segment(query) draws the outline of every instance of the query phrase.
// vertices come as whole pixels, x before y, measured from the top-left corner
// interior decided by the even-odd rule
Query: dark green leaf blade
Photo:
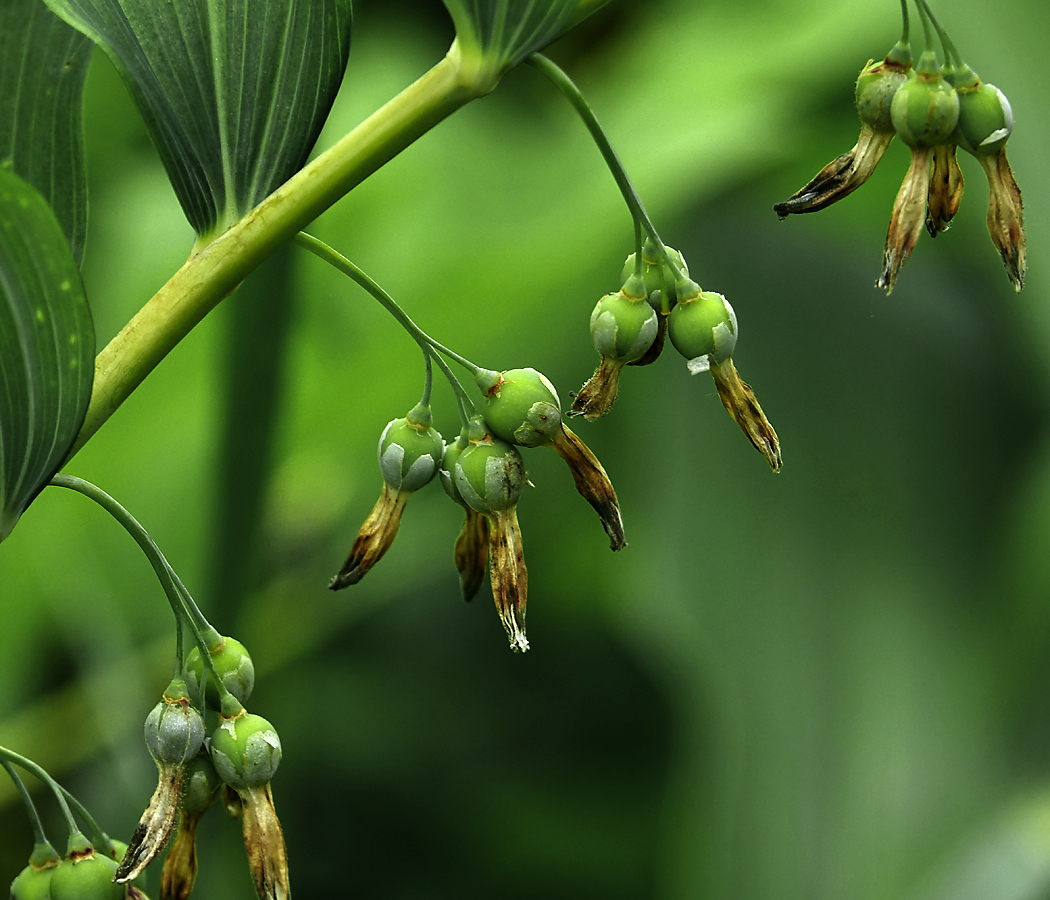
[[[290,177],[304,163],[331,108],[348,60],[352,16],[350,0],[182,0],[178,3],[158,3],[154,0],[45,0],[50,8],[101,46],[115,64],[145,120],[182,207],[197,234],[206,237],[224,229]]]
[[[0,57],[0,167],[10,169],[34,186],[52,207],[78,263],[82,260],[87,220],[87,195],[83,132],[81,118],[83,87],[92,48],[91,42],[49,11],[39,0],[4,0],[0,5],[0,31],[5,45]]]
[[[56,218],[41,193],[14,174],[0,168],[0,541],[8,535],[23,511],[62,464],[80,428],[91,393],[95,340],[93,326],[78,268]]]
[[[475,56],[484,61],[487,67],[500,74],[519,64],[531,53],[539,50],[554,40],[581,16],[589,13],[595,5],[584,0],[444,0],[455,24],[457,38],[464,53]]]

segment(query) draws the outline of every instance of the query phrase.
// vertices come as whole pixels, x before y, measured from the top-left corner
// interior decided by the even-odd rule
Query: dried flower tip
[[[964,179],[956,157],[956,145],[937,145],[933,152],[933,169],[930,181],[925,222],[927,230],[933,238],[940,233],[947,230],[960,205],[963,193]]]
[[[470,601],[476,595],[484,579],[488,558],[489,538],[489,522],[485,515],[467,507],[465,520],[460,534],[455,544],[454,555],[455,564],[460,576],[461,589],[465,601]]]
[[[618,395],[618,386],[621,369],[628,363],[603,356],[599,365],[592,376],[583,386],[573,400],[569,415],[574,417],[581,415],[588,419],[600,418],[610,411]]]
[[[165,698],[152,709],[145,722],[144,733],[147,746],[158,767],[159,776],[156,790],[138,824],[122,860],[117,868],[115,879],[119,884],[136,878],[166,845],[174,828],[187,768],[200,749],[204,739],[204,719],[186,698],[173,701]]]
[[[615,551],[626,547],[623,524],[616,494],[610,479],[598,459],[577,435],[563,424],[561,430],[550,444],[569,465],[578,491],[596,511],[610,540],[610,548]]]
[[[989,201],[987,223],[990,236],[1002,258],[1009,277],[1016,291],[1022,291],[1026,269],[1026,248],[1023,217],[1023,204],[1020,190],[1014,177],[1003,146],[993,155],[977,155],[989,181]]]
[[[525,620],[527,593],[527,572],[524,560],[521,533],[516,514],[516,509],[513,505],[504,510],[498,510],[488,514],[490,578],[493,596],[500,618],[509,638],[511,649],[516,652],[526,652],[529,648],[525,630]]]
[[[243,804],[242,828],[249,865],[258,895],[262,900],[286,900],[291,897],[286,847],[281,826],[274,807],[270,783],[257,786],[237,789]]]
[[[386,552],[396,537],[403,513],[411,493],[394,489],[384,481],[380,497],[375,506],[363,525],[343,566],[329,584],[330,590],[338,590],[358,583]]]
[[[783,464],[778,437],[760,407],[750,386],[742,381],[731,359],[719,363],[712,363],[711,370],[719,395],[725,407],[757,450],[762,454],[774,472],[779,472]]]
[[[188,813],[184,810],[180,816],[179,827],[162,869],[160,900],[187,900],[193,889],[198,869],[196,846],[195,841],[201,814]]]
[[[893,133],[879,132],[867,124],[863,124],[858,141],[852,150],[838,157],[826,166],[805,186],[786,200],[773,206],[780,219],[785,219],[788,215],[819,211],[849,195],[869,178],[893,138]]]
[[[166,846],[175,825],[186,766],[166,763],[158,763],[159,779],[157,787],[135,830],[126,852],[117,869],[114,880],[118,883],[125,883],[139,876],[145,868]]]
[[[896,197],[884,251],[883,271],[876,285],[891,292],[900,269],[914,248],[923,226],[929,189],[931,161],[933,153],[933,147],[913,147],[910,167]]]

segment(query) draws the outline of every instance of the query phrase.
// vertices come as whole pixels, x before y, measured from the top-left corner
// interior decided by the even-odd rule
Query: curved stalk
[[[96,357],[94,385],[87,415],[70,454],[70,458],[91,438],[171,349],[265,259],[349,191],[449,115],[480,94],[462,70],[458,45],[454,42],[447,55],[430,70],[297,173],[250,212],[189,259]]]
[[[585,124],[615,180],[635,222],[642,226],[677,276],[685,276],[680,268],[669,255],[619,157],[586,99],[567,73],[546,57],[539,53],[532,53],[525,61],[547,77],[569,101]]]
[[[222,645],[223,638],[203,615],[187,589],[143,526],[114,498],[97,486],[83,479],[61,473],[52,478],[50,485],[71,489],[93,500],[110,513],[131,536],[143,551],[155,571],[175,616],[178,627],[188,626],[193,634],[201,655],[204,666],[215,681],[221,699],[225,700],[228,695],[232,697],[218,676],[210,651]],[[177,672],[181,672],[181,658],[177,665]]]
[[[481,371],[479,367],[432,338],[415,323],[393,298],[373,279],[358,266],[321,240],[302,231],[295,238],[295,242],[348,277],[365,290],[393,316],[419,345],[427,357],[435,362],[449,381],[457,400],[465,424],[474,410],[473,402],[447,364],[435,351],[445,354],[475,375]]]

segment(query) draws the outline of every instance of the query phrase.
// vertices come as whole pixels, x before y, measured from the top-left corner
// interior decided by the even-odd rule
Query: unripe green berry
[[[182,795],[179,806],[183,811],[199,815],[205,812],[211,805],[217,795],[222,783],[208,754],[200,753],[188,765],[184,774]]]
[[[53,870],[49,887],[51,900],[125,900],[128,888],[123,884],[115,884],[112,880],[117,870],[117,862],[109,857],[98,852],[91,851],[83,854],[76,854],[63,860],[61,864]]]
[[[28,864],[15,878],[11,884],[10,893],[11,900],[49,900],[51,876],[56,867],[50,867],[39,869]]]
[[[455,482],[453,474],[456,461],[468,444],[465,434],[456,441],[446,446],[439,473],[442,486],[450,498],[462,506],[467,506]]]
[[[959,112],[956,134],[957,143],[973,155],[986,156],[995,155],[1007,140],[1012,130],[1014,121],[1012,109],[1006,96],[993,84],[981,83],[976,90],[957,90],[959,102]]]
[[[378,454],[379,465],[385,482],[397,491],[415,491],[426,485],[436,474],[444,447],[444,442],[440,434],[431,427],[414,423],[408,417],[391,421],[384,430],[379,441]]]
[[[659,308],[659,298],[653,303],[653,294],[662,290],[665,284],[668,292],[669,305],[673,305],[676,301],[675,285],[676,275],[673,269],[658,258],[658,249],[647,237],[642,253],[643,259],[642,274],[648,299],[655,308]],[[681,253],[672,247],[666,247],[667,254],[684,273],[688,276],[688,267]],[[635,272],[636,254],[632,253],[626,260],[622,272],[622,281],[626,282]],[[661,281],[661,271],[663,276]]]
[[[473,443],[459,455],[454,464],[454,481],[466,505],[480,513],[491,513],[508,509],[518,502],[526,484],[525,469],[520,454],[514,446],[501,440],[495,439],[488,443]]]
[[[877,62],[869,62],[859,75],[856,85],[856,106],[861,121],[879,133],[889,133],[894,130],[891,117],[891,107],[893,99],[906,77],[903,67],[882,60]]]
[[[656,336],[659,324],[655,310],[645,300],[633,300],[620,291],[605,296],[598,301],[590,317],[590,328],[595,347],[602,356],[620,362],[629,363],[641,358],[652,344]]]
[[[258,787],[270,782],[282,758],[281,742],[273,726],[265,719],[256,715],[246,713],[233,719],[223,719],[211,737],[210,754],[217,773],[224,783],[236,789]]]
[[[668,324],[668,334],[676,350],[689,361],[696,361],[695,370],[702,371],[712,363],[722,363],[732,355],[737,339],[737,323],[734,311],[724,296],[715,292],[703,291],[694,301],[680,303],[670,314]]]
[[[957,93],[937,74],[913,71],[898,89],[892,101],[891,110],[892,125],[897,135],[908,145],[914,147],[929,147],[945,143],[955,128],[959,113],[959,99]]]
[[[487,400],[484,417],[492,434],[504,441],[520,446],[533,447],[548,443],[554,438],[561,425],[561,412],[560,401],[552,384],[539,372],[530,368],[508,370],[500,374],[499,382],[486,392]]]
[[[243,704],[248,700],[254,686],[254,667],[251,658],[243,644],[230,637],[225,637],[222,647],[210,655],[220,679],[230,693]],[[220,699],[211,674],[207,674],[207,690],[201,699],[201,686],[205,679],[204,665],[198,648],[194,647],[187,658],[185,666],[185,675],[187,686],[192,694],[203,701],[211,709],[220,710]]]
[[[186,699],[173,702],[164,699],[156,705],[147,717],[144,727],[145,740],[150,753],[157,763],[181,765],[196,756],[203,742],[205,734],[203,717]]]

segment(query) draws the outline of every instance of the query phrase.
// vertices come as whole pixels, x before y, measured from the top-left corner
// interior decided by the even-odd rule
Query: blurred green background
[[[299,897],[675,900],[1036,900],[1050,897],[1050,547],[1050,289],[1043,266],[1050,225],[1049,107],[1039,69],[1050,17],[1044,0],[935,5],[970,65],[1010,96],[1017,122],[1009,155],[1027,202],[1029,281],[1015,296],[985,230],[986,186],[980,167],[963,158],[967,195],[949,234],[921,240],[890,298],[875,289],[888,217],[909,153],[895,142],[867,186],[828,211],[779,223],[771,209],[857,138],[852,86],[859,67],[886,52],[900,33],[895,0],[659,0],[614,2],[550,50],[589,96],[666,241],[684,252],[695,278],[733,301],[743,330],[734,360],[780,432],[784,472],[774,477],[722,409],[709,377],[692,378],[670,348],[654,367],[626,371],[612,415],[577,427],[616,482],[631,546],[616,557],[555,453],[527,452],[532,489],[519,506],[530,577],[529,654],[512,656],[487,591],[465,606],[450,555],[463,515],[435,486],[413,497],[395,547],[357,588],[335,595],[325,589],[378,495],[377,434],[418,400],[422,370],[415,346],[369,297],[301,251],[279,255],[182,343],[67,469],[108,489],[148,527],[216,626],[251,648],[259,674],[251,708],[277,725],[286,757],[273,786]],[[435,336],[486,367],[542,369],[568,398],[597,364],[586,323],[595,300],[615,288],[634,233],[611,178],[572,111],[538,73],[526,68],[420,140],[317,222],[314,231],[367,269]],[[80,496],[48,489],[0,549],[0,742],[40,761],[86,802],[111,834],[128,838],[156,783],[140,725],[170,676],[171,614],[144,558],[115,524]],[[86,97],[92,216],[84,271],[101,347],[183,261],[193,240],[147,138],[109,62],[96,55]],[[442,55],[452,31],[438,2],[361,2],[345,86],[319,146],[327,146]],[[252,897],[238,826],[215,809],[201,825],[199,898]],[[0,784],[0,883],[24,866],[33,838],[13,791]],[[437,387],[434,411],[446,438],[458,429],[450,391]],[[49,799],[37,791],[57,844],[64,834]]]

